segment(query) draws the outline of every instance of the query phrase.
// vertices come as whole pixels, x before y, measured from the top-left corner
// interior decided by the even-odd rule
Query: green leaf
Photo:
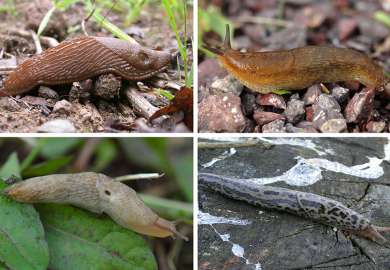
[[[104,139],[104,140],[100,142],[97,146],[96,151],[96,158],[92,167],[91,171],[97,172],[101,171],[107,167],[115,158],[118,152],[115,143],[110,139]]]
[[[0,195],[0,261],[4,262],[10,269],[37,270],[41,269],[46,270],[49,262],[49,253],[47,243],[45,242],[44,231],[38,215],[34,208],[31,205],[18,203],[7,198],[3,195]],[[4,189],[7,185],[0,179],[0,191]]]
[[[65,10],[67,9],[72,5],[80,1],[81,0],[59,0],[61,1],[56,1],[55,6],[58,9]]]
[[[171,173],[172,168],[171,168],[169,160],[167,160],[166,145],[166,138],[140,138],[129,140],[125,138],[121,138],[119,141],[121,145],[125,152],[127,158],[134,163],[140,166],[145,167],[149,167],[155,170],[158,170],[167,174]]]
[[[0,172],[0,178],[3,179],[7,179],[13,176],[15,176],[19,178],[21,178],[20,171],[20,166],[18,158],[16,152],[13,152],[8,158],[5,164],[1,167]]]
[[[193,166],[193,162],[192,155],[185,155],[187,156],[182,156],[174,158],[172,163],[175,173],[175,177],[176,181],[188,202],[192,202],[193,200],[193,181],[192,183],[193,176],[193,172],[192,170]]]
[[[54,5],[45,15],[40,24],[38,28],[37,35],[40,36],[46,27],[53,13],[56,9],[56,8]]]
[[[73,156],[64,156],[53,159],[37,164],[34,165],[27,168],[23,171],[23,178],[35,177],[36,176],[47,175],[52,174],[58,171],[58,170],[71,162],[73,158]]]
[[[85,141],[83,138],[45,138],[45,142],[42,148],[41,153],[41,154],[44,158],[49,159],[55,158],[63,155],[67,153],[71,150],[80,145],[81,143]]]
[[[175,96],[169,91],[158,88],[159,89],[155,89],[154,91],[155,93],[164,97],[170,101],[174,99]]]
[[[291,94],[291,92],[287,90],[279,89],[278,90],[274,90],[271,92],[278,95]]]
[[[188,223],[192,223],[193,219],[193,208],[192,203],[188,203],[172,200],[157,197],[145,194],[138,194],[145,203],[148,206],[154,210],[161,215],[170,219],[178,220],[183,219],[187,221]]]
[[[385,12],[381,11],[378,11],[374,13],[374,19],[381,23],[390,28],[390,15]]]
[[[51,256],[49,268],[59,270],[108,269],[129,269],[150,270],[158,269],[152,252],[141,236],[116,224],[109,217],[99,217],[86,211],[70,206],[47,204],[42,204],[37,207],[46,231]]]

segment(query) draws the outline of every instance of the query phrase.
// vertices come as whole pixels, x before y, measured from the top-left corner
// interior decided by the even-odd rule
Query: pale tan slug
[[[31,178],[8,187],[3,191],[7,196],[19,202],[30,203],[47,203],[70,204],[90,211],[98,214],[105,213],[111,217],[114,221],[125,228],[130,229],[139,233],[156,237],[166,237],[176,235],[184,239],[188,239],[176,231],[174,223],[160,217],[156,214],[139,198],[134,190],[123,183],[115,181],[106,175],[90,172],[74,174],[60,174]]]

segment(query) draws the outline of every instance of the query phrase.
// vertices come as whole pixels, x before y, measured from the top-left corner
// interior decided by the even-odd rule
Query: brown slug
[[[367,56],[357,51],[351,49],[321,46],[308,46],[289,50],[285,50],[266,52],[247,52],[245,53],[232,49],[231,45],[229,25],[226,25],[226,34],[222,49],[205,46],[206,49],[216,54],[221,65],[244,85],[253,90],[264,94],[277,90],[297,90],[306,88],[317,83],[326,83],[357,80],[370,89],[381,88],[386,84],[383,69]]]
[[[26,92],[39,85],[55,85],[84,80],[91,77],[107,73],[113,73],[121,76],[129,80],[140,80],[148,78],[160,72],[166,68],[170,62],[171,58],[171,54],[167,52],[153,50],[143,47],[135,42],[133,43],[115,38],[83,36],[63,42],[58,45],[28,59],[11,72],[4,82],[4,86],[0,91],[0,96],[16,95]]]
[[[28,203],[48,203],[69,204],[100,214],[105,213],[111,217],[114,221],[125,228],[130,229],[139,233],[156,237],[165,237],[176,235],[184,239],[188,239],[176,231],[174,223],[160,217],[156,214],[139,198],[134,190],[123,183],[115,181],[111,178],[105,175],[91,172],[83,173],[50,175],[28,179],[10,186],[4,189],[3,193],[7,196],[19,202]]]

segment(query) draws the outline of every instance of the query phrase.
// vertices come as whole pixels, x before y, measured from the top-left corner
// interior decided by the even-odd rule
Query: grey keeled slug
[[[123,183],[115,181],[106,175],[90,172],[74,174],[58,174],[32,178],[15,184],[8,187],[3,191],[5,195],[19,202],[30,203],[48,203],[69,204],[100,214],[105,213],[111,217],[114,221],[125,228],[130,229],[139,233],[156,237],[165,237],[177,235],[184,239],[188,239],[176,231],[174,223],[160,217],[144,204],[144,203],[137,195],[135,191]]]
[[[298,90],[306,88],[317,83],[325,83],[356,80],[370,89],[381,88],[387,83],[382,68],[366,55],[357,51],[350,49],[322,46],[309,46],[288,50],[284,50],[268,52],[242,52],[232,49],[231,45],[229,25],[226,25],[226,29],[225,40],[222,48],[215,48],[203,46],[208,50],[216,54],[221,65],[244,85],[253,90],[264,94],[277,90]]]
[[[55,85],[84,80],[91,77],[107,73],[113,73],[121,76],[129,80],[141,80],[152,76],[160,72],[166,68],[170,62],[171,58],[170,53],[148,49],[136,43],[132,43],[119,39],[107,37],[100,37],[84,36],[63,42],[58,45],[28,59],[21,64],[13,71],[9,75],[4,82],[4,86],[0,91],[0,96],[16,95],[27,92],[38,85]]]
[[[278,187],[266,186],[252,183],[243,179],[232,178],[206,173],[199,173],[199,184],[218,192],[228,197],[238,200],[246,201],[250,204],[270,209],[275,209],[281,211],[285,211],[292,214],[304,217],[323,224],[332,226],[367,238],[373,241],[382,243],[387,241],[379,232],[390,232],[390,227],[381,227],[373,225],[368,219],[355,211],[332,199],[315,194],[302,192]]]

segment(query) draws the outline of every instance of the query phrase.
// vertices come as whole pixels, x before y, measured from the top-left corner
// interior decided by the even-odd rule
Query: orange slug
[[[18,66],[6,79],[3,87],[0,91],[0,96],[10,96],[24,93],[39,85],[55,85],[84,80],[101,74],[112,73],[119,75],[129,80],[140,80],[148,78],[165,69],[171,61],[171,54],[167,52],[148,49],[136,43],[131,43],[117,38],[84,36],[63,42],[58,45],[30,58]]]
[[[232,49],[231,45],[229,25],[226,25],[226,33],[224,42],[222,48],[213,48],[205,46],[206,49],[216,54],[221,65],[244,85],[253,90],[264,94],[277,90],[296,90],[303,89],[318,83],[326,83],[357,80],[369,89],[382,88],[386,83],[382,68],[366,55],[351,49],[322,46],[309,46],[288,50],[284,50],[268,52],[249,52],[245,53]]]

